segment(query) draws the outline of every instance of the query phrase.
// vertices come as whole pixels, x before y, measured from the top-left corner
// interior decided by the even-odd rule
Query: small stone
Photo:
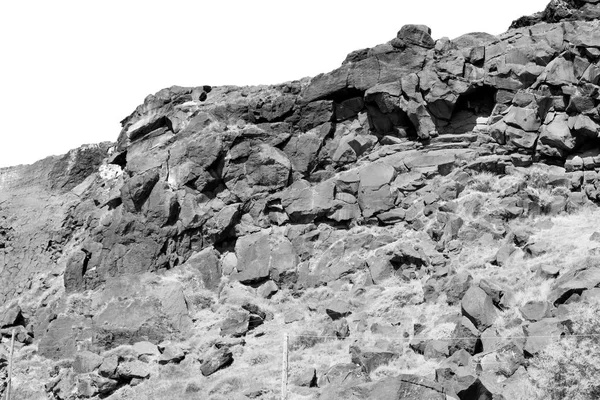
[[[271,280],[269,280],[263,284],[258,288],[257,289],[257,294],[263,298],[267,299],[274,295],[279,289],[276,283]]]
[[[133,350],[139,355],[147,355],[158,356],[160,353],[157,346],[147,341],[141,341],[143,342],[138,342],[133,345]]]
[[[589,237],[590,242],[591,241],[600,242],[600,232],[596,231]]]
[[[316,387],[317,383],[316,368],[310,367],[305,369],[298,374],[292,378],[292,383],[297,386],[304,387]]]
[[[549,312],[549,306],[548,302],[544,301],[530,301],[520,308],[520,311],[524,318],[530,321],[538,321],[548,316]]]
[[[149,364],[139,361],[127,361],[119,364],[116,371],[116,375],[121,379],[147,379],[150,375],[150,368]]]
[[[164,346],[164,347],[158,361],[162,365],[172,363],[177,364],[182,361],[185,357],[185,353],[182,348],[174,344],[168,344]]]
[[[332,320],[336,320],[347,316],[352,313],[349,303],[338,299],[336,299],[329,303],[325,310]]]

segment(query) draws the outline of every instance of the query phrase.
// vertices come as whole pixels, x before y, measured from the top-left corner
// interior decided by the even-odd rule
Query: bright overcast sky
[[[350,51],[390,41],[403,24],[418,23],[431,26],[433,38],[456,37],[468,32],[481,31],[496,34],[503,33],[514,19],[543,9],[549,0],[504,0],[501,4],[470,0],[393,0],[305,0],[296,2],[279,0],[173,0],[160,2],[152,0],[108,0],[95,2],[79,0],[7,0],[0,3],[0,107],[2,119],[0,153],[0,167],[32,162],[50,155],[62,154],[82,144],[116,140],[120,130],[119,121],[128,115],[149,94],[169,86],[274,84],[326,72],[338,67]]]

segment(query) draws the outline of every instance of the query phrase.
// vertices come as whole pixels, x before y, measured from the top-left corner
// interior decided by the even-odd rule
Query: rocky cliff
[[[405,25],[390,42],[350,53],[338,69],[312,78],[270,86],[240,87],[170,87],[150,96],[125,120],[116,143],[85,146],[66,155],[0,171],[0,380],[6,375],[7,341],[13,330],[18,334],[14,386],[15,398],[196,398],[200,399],[279,398],[282,332],[290,335],[289,398],[354,399],[436,398],[487,399],[548,398],[538,380],[546,348],[575,331],[572,322],[582,304],[597,305],[600,277],[596,203],[600,200],[600,112],[600,25],[597,2],[552,2],[544,12],[515,21],[511,30],[497,37],[482,32],[433,41],[429,27]]]

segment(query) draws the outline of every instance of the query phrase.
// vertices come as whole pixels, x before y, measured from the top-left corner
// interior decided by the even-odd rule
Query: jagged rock
[[[463,350],[472,355],[475,354],[478,349],[479,339],[480,333],[472,322],[466,317],[462,317],[457,323],[452,335],[452,338],[448,340],[450,354],[453,354],[458,351]]]
[[[119,364],[119,360],[117,356],[112,356],[103,358],[102,364],[98,368],[98,372],[101,376],[109,378],[116,378],[117,376],[116,372]]]
[[[90,256],[89,254],[83,251],[76,251],[71,256],[67,262],[66,270],[63,276],[65,291],[70,292],[80,290],[85,287],[84,280],[84,275],[87,270],[87,266]]]
[[[186,352],[179,345],[171,343],[167,343],[169,344],[160,345],[159,349],[161,352],[158,361],[159,364],[163,365],[171,363],[177,364],[183,360],[186,356]]]
[[[470,319],[478,329],[482,331],[491,326],[494,322],[497,316],[497,312],[490,297],[480,288],[473,285],[464,295],[461,301],[461,307],[463,315]]]
[[[446,300],[450,305],[454,304],[458,304],[464,296],[470,287],[473,280],[472,275],[465,271],[452,276],[447,282],[444,286],[444,291],[446,294]]]
[[[422,25],[404,25],[398,33],[397,38],[405,42],[405,43],[419,46],[427,48],[433,48],[435,45],[435,43],[431,37],[431,29],[426,26]]]
[[[569,271],[563,274],[556,280],[548,297],[548,301],[552,304],[556,306],[565,302],[572,294],[579,294],[586,290],[594,288],[600,284],[600,268],[592,265],[585,265],[576,267]]]
[[[141,174],[135,175],[127,179],[121,189],[121,197],[124,208],[130,212],[138,212],[141,210],[142,206],[152,191],[152,190],[159,179],[159,173],[155,170],[149,170]]]
[[[98,368],[103,362],[103,358],[96,354],[89,351],[84,351],[76,353],[73,364],[73,368],[76,373],[87,373],[92,372]]]
[[[150,377],[151,373],[149,364],[137,360],[135,361],[127,361],[119,363],[119,364],[116,370],[116,376],[120,379],[126,380],[131,379],[146,379]]]
[[[292,136],[283,149],[284,153],[289,157],[293,170],[303,174],[310,172],[314,167],[318,160],[318,154],[325,138],[330,132],[333,125],[328,122],[315,128],[307,132]]]
[[[219,254],[214,248],[207,248],[199,252],[194,254],[187,260],[186,264],[191,266],[199,272],[204,285],[207,289],[214,290],[218,287],[222,274],[222,269]]]
[[[524,250],[526,254],[532,257],[538,257],[544,254],[548,251],[548,244],[544,242],[532,242],[534,243],[529,243],[525,246]]]
[[[325,310],[331,319],[335,321],[341,318],[346,317],[352,313],[350,306],[350,304],[344,301],[338,299],[334,300],[328,304]]]
[[[117,380],[107,378],[95,375],[90,375],[92,389],[94,393],[101,395],[108,395],[112,393],[118,389],[119,383]]]
[[[223,347],[203,356],[203,361],[200,367],[201,372],[205,376],[209,376],[213,374],[219,370],[228,367],[234,361],[232,351],[227,347]]]
[[[359,183],[358,198],[358,203],[360,206],[364,217],[370,217],[379,212],[390,210],[394,205],[395,197],[392,192],[390,184],[395,177],[395,171],[393,167],[383,163],[374,163],[359,171],[359,175],[360,179]]]
[[[585,137],[594,138],[598,137],[598,126],[589,116],[579,114],[575,116],[569,117],[568,122],[568,127],[573,130],[575,134]]]
[[[507,307],[507,302],[510,297],[510,291],[493,281],[483,279],[479,281],[479,286],[492,300],[493,304],[502,309]]]
[[[22,319],[21,307],[17,304],[13,304],[4,310],[0,318],[0,328],[4,328],[17,325]]]
[[[257,289],[257,294],[264,298],[268,299],[269,298],[278,292],[279,288],[278,288],[276,283],[270,280],[266,282]]]
[[[290,178],[291,168],[291,163],[285,153],[278,149],[267,144],[261,144],[257,147],[251,146],[250,142],[244,142],[233,148],[232,148],[225,159],[225,165],[223,171],[223,179],[228,189],[243,201],[247,200],[257,193],[270,192],[286,187]]]
[[[294,271],[298,262],[296,254],[289,240],[283,236],[271,235],[269,231],[262,231],[241,237],[236,244],[236,255],[238,261],[236,267],[238,273],[233,276],[242,283],[248,283],[260,281],[270,277],[278,281],[279,275],[287,271]]]
[[[549,114],[541,131],[539,138],[540,146],[538,146],[538,151],[542,154],[549,157],[555,157],[564,158],[575,146],[575,139],[571,134],[569,127],[568,120],[569,117],[565,114],[560,113],[553,116]]]
[[[544,318],[549,316],[549,304],[545,301],[529,301],[519,309],[524,318],[530,321],[538,321]]]
[[[538,114],[536,109],[527,108],[523,108],[512,106],[504,117],[504,122],[507,124],[516,126],[516,127],[528,132],[534,132],[538,130],[541,125]]]
[[[537,139],[539,135],[535,132],[530,132],[524,131],[515,127],[507,126],[505,129],[506,144],[516,148],[520,148],[529,150],[533,149]]]
[[[67,191],[73,189],[86,180],[91,175],[96,172],[106,157],[109,146],[110,145],[106,142],[95,145],[85,145],[77,149],[71,150],[56,162],[49,174],[52,188]]]
[[[283,193],[281,201],[286,212],[293,221],[305,222],[310,221],[320,216],[330,212],[333,207],[335,185],[333,181],[326,181],[312,187],[309,182],[303,180],[299,180],[295,182]]]
[[[294,385],[304,387],[317,387],[317,377],[315,368],[310,367],[305,369],[300,373],[291,379],[291,381]]]
[[[221,325],[220,332],[221,336],[229,336],[238,337],[243,336],[247,333],[250,328],[249,324],[250,322],[250,316],[248,312],[244,311],[235,311],[229,313],[228,318],[223,321]]]

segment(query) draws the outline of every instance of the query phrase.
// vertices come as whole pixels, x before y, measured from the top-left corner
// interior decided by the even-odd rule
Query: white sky
[[[514,19],[543,9],[549,0],[504,0],[501,4],[470,0],[393,0],[305,0],[293,3],[288,0],[162,0],[106,0],[102,1],[70,0],[7,0],[0,2],[0,167],[32,162],[50,155],[63,153],[82,144],[116,140],[120,130],[119,121],[131,113],[147,95],[169,86],[273,84],[327,72],[338,67],[350,51],[383,43],[393,38],[404,23],[419,23],[431,26],[433,38],[456,37],[468,32],[481,31],[496,34],[503,33]]]

